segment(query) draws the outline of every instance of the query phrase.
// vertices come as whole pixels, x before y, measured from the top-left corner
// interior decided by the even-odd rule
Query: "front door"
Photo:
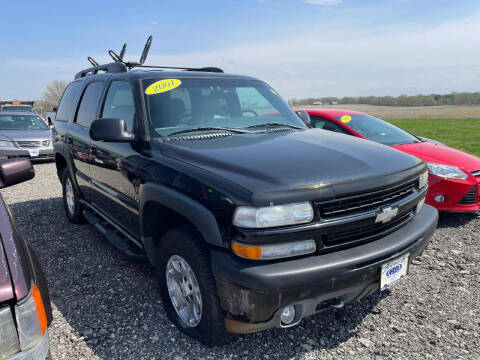
[[[90,165],[92,186],[97,190],[97,196],[91,200],[96,208],[109,217],[130,234],[137,239],[140,237],[140,222],[138,216],[138,184],[135,175],[135,160],[140,156],[135,150],[133,144],[127,143],[106,142],[92,141],[91,146],[91,160]],[[135,106],[132,88],[127,81],[112,81],[108,89],[100,114],[100,118],[116,118],[125,120],[129,132],[133,131],[135,115]]]

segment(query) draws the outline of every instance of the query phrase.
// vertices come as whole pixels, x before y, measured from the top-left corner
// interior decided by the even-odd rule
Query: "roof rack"
[[[98,71],[103,71],[113,73],[118,73],[127,72],[127,68],[124,63],[119,62],[115,62],[113,63],[112,63],[101,65],[94,66],[79,72],[75,75],[75,80],[85,77],[88,75],[98,74]]]
[[[124,61],[124,56],[126,51],[127,43],[123,44],[120,55],[109,49],[108,53],[115,62],[102,65],[100,65],[90,56],[86,58],[93,66],[79,72],[75,75],[75,80],[81,78],[91,75],[97,74],[99,71],[103,71],[113,73],[119,73],[126,72],[136,67],[160,69],[174,69],[188,71],[223,73],[223,70],[217,67],[204,67],[198,68],[163,66],[155,66],[143,65],[146,60],[153,39],[150,35],[145,45],[139,62]]]

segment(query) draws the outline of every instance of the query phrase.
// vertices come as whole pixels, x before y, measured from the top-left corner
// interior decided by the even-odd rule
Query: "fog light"
[[[435,197],[434,200],[438,203],[442,203],[446,200],[445,199],[444,195],[439,195]]]
[[[288,325],[292,323],[295,317],[295,308],[292,306],[288,306],[284,308],[281,315],[281,320],[283,324]]]

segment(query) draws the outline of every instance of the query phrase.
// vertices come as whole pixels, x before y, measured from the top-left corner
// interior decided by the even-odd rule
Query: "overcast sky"
[[[479,91],[480,75],[480,0],[203,0],[162,0],[136,2],[119,0],[113,3],[96,1],[67,2],[63,1],[25,1],[2,1],[0,29],[0,99],[36,99],[40,97],[47,83],[54,79],[71,80],[76,72],[88,66],[86,56],[93,56],[99,63],[108,61],[107,49],[119,50],[124,41],[128,42],[127,58],[136,60],[148,35],[153,35],[154,39],[147,64],[160,65],[197,66],[218,66],[229,72],[255,76],[266,81],[287,99],[308,97],[448,93],[452,91]]]

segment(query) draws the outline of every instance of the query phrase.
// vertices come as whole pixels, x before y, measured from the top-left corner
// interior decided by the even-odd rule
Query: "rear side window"
[[[128,131],[132,131],[135,112],[135,108],[132,89],[129,83],[125,81],[113,81],[110,86],[105,101],[101,118],[115,118],[124,120],[126,122]]]
[[[88,85],[85,90],[82,97],[78,110],[76,119],[76,123],[83,126],[88,127],[97,117],[98,108],[100,101],[101,96],[104,88],[104,82],[93,82]]]
[[[56,116],[56,120],[61,121],[65,121],[67,122],[72,120],[74,111],[75,102],[81,89],[82,84],[81,80],[70,84],[69,84],[64,92],[59,105]]]

